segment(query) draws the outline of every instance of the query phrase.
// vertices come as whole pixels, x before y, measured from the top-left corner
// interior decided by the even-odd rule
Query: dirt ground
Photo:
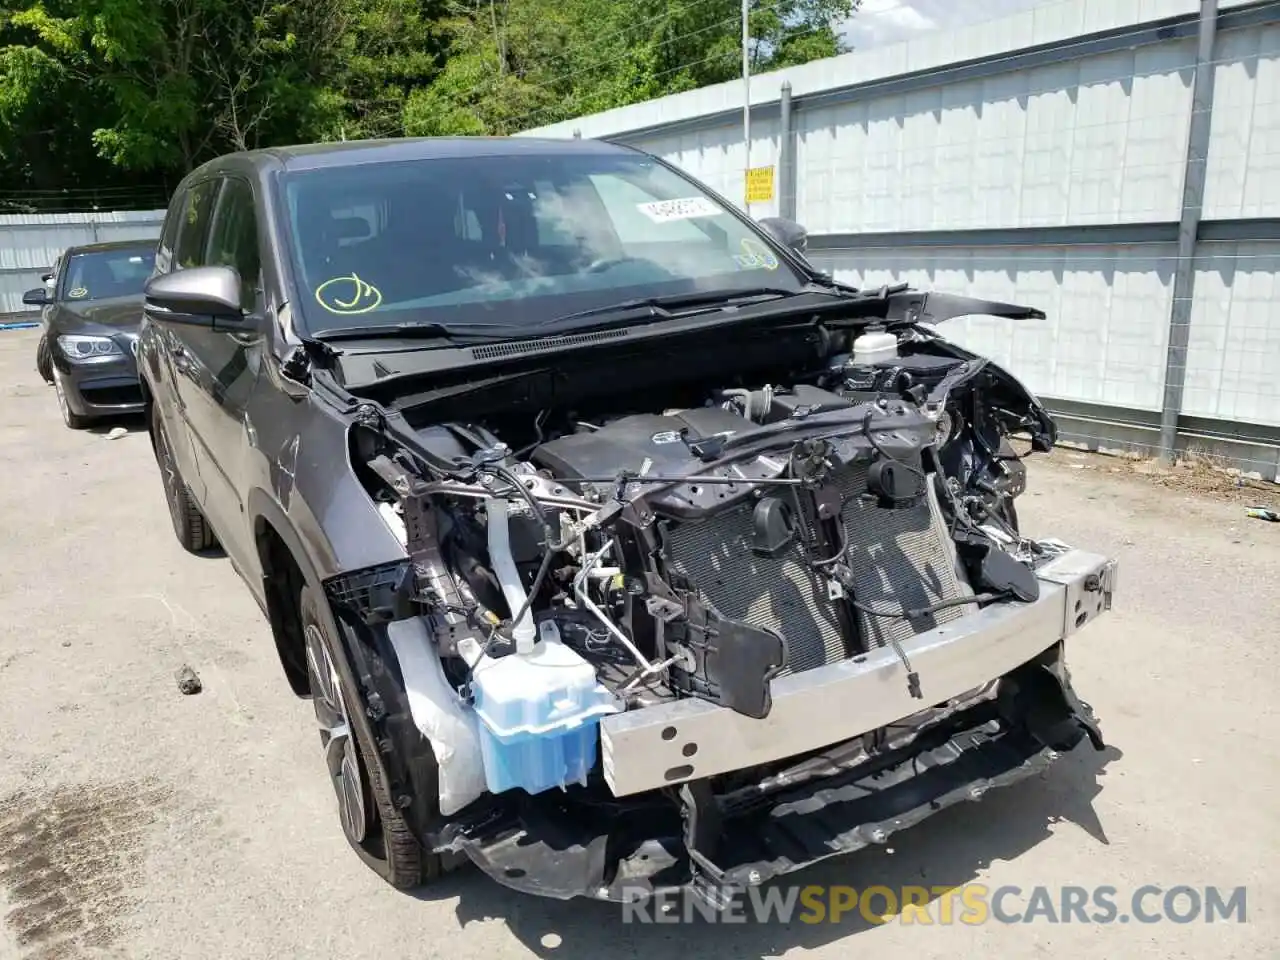
[[[1030,489],[1019,505],[1027,529],[1120,557],[1117,607],[1068,646],[1076,686],[1101,717],[1108,749],[1079,748],[1039,777],[941,813],[883,847],[825,863],[798,875],[798,884],[923,885],[1114,886],[1123,898],[1142,885],[1247,887],[1247,922],[908,924],[870,924],[855,912],[836,924],[624,925],[616,906],[584,901],[561,903],[515,895],[467,868],[412,896],[388,889],[358,862],[341,837],[307,704],[293,699],[277,666],[267,624],[225,560],[187,556],[172,538],[145,432],[69,431],[60,424],[52,392],[34,374],[35,330],[0,333],[0,926],[1,960],[341,958],[654,958],[875,957],[885,960],[959,957],[1206,958],[1280,957],[1277,709],[1280,525],[1245,518],[1244,507],[1271,490],[1212,489],[1141,473],[1126,463],[1064,451],[1032,463]],[[179,695],[173,672],[191,664],[205,684],[198,696]]]

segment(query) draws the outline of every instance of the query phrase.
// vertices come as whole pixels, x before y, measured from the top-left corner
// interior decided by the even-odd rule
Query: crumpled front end
[[[1036,570],[1043,590],[1033,605],[998,605],[916,637],[903,646],[924,687],[940,698],[931,708],[910,712],[900,660],[890,652],[776,679],[770,716],[762,721],[688,700],[622,714],[602,722],[603,766],[608,789],[573,788],[553,800],[532,796],[496,798],[449,826],[441,847],[464,852],[492,878],[517,890],[557,898],[584,896],[622,901],[686,887],[716,906],[725,906],[734,892],[884,840],[957,802],[978,800],[990,789],[1006,786],[1040,771],[1087,738],[1096,750],[1105,745],[1092,712],[1075,694],[1064,660],[1065,641],[1110,608],[1117,569],[1115,561],[1079,550],[1066,550]]]
[[[405,546],[406,562],[387,569],[380,600],[349,589],[330,593],[350,624],[363,620],[381,667],[367,672],[385,716],[375,719],[384,761],[406,820],[429,848],[464,853],[501,883],[545,896],[619,898],[690,886],[720,903],[724,894],[884,838],[950,804],[1031,774],[1085,737],[1101,748],[1099,729],[1072,689],[1063,661],[1066,641],[1111,607],[1115,561],[1022,532],[1013,502],[1026,488],[1026,469],[1010,438],[1025,435],[1033,452],[1051,448],[1055,429],[1037,402],[1003,370],[912,327],[738,336],[733,386],[709,385],[692,373],[653,396],[654,367],[631,373],[646,389],[584,393],[580,403],[506,415],[479,390],[466,394],[467,423],[434,419],[408,432],[372,412],[353,429],[353,455],[385,521]],[[769,374],[760,387],[742,387],[747,370]]]

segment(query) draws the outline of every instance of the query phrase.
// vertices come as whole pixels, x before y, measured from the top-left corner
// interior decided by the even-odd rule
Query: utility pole
[[[749,215],[750,207],[748,185],[749,172],[751,167],[750,159],[751,147],[750,116],[751,107],[750,84],[750,33],[749,18],[750,0],[742,0],[741,11],[741,32],[743,93],[744,99],[743,112],[744,164],[744,209]]]

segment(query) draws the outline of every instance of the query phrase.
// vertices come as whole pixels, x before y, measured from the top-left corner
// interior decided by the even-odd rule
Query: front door
[[[256,569],[251,527],[245,515],[244,494],[251,439],[244,415],[257,380],[265,341],[261,329],[262,304],[259,243],[252,185],[246,180],[228,176],[222,180],[214,198],[200,264],[232,266],[241,277],[241,302],[248,316],[243,325],[214,327],[184,326],[174,329],[181,338],[188,371],[180,380],[184,408],[205,489],[203,508],[229,557],[243,573]]]
[[[144,305],[144,312],[158,344],[151,370],[154,388],[154,414],[162,420],[170,448],[184,482],[203,509],[207,494],[186,409],[193,373],[182,326],[167,319],[164,314]],[[207,240],[213,200],[220,181],[210,179],[190,184],[173,198],[157,247],[155,271],[160,274],[200,265]]]

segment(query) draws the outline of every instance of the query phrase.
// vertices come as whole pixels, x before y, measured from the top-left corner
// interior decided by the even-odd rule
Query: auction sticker
[[[655,222],[660,223],[695,218],[721,215],[723,211],[704,196],[654,201],[637,204],[639,210]]]

